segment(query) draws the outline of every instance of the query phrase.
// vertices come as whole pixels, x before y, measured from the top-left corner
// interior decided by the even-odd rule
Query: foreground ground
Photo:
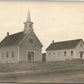
[[[38,83],[36,82],[45,83],[84,83],[84,60],[77,60],[75,61],[59,62],[54,62],[44,63],[46,62],[42,63],[44,62],[39,63],[41,62],[30,63],[26,63],[12,64],[6,64],[0,65],[0,82],[29,82]]]

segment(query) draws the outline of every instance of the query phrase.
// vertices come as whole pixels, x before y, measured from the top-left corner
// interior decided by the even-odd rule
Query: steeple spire
[[[27,21],[31,22],[30,14],[30,10],[28,8],[27,20]]]
[[[30,13],[29,8],[28,10],[27,19],[25,23],[24,21],[24,33],[34,32],[33,31],[33,22],[31,22]]]

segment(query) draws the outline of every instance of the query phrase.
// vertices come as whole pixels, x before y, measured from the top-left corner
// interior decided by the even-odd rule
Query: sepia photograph
[[[50,1],[0,1],[0,82],[7,83],[15,82],[18,83],[68,83],[84,83],[84,2],[66,2],[60,1],[62,2]]]

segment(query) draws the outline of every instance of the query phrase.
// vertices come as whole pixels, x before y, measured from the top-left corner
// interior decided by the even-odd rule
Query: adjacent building
[[[24,22],[24,31],[9,35],[11,34],[7,33],[7,35],[0,43],[0,62],[3,63],[12,63],[25,62],[38,61],[42,61],[42,46],[43,46],[42,44],[34,32],[33,26],[33,22],[32,22],[30,17],[30,13],[28,10],[28,14],[26,22]]]
[[[59,42],[55,42],[53,41],[46,50],[46,61],[62,61],[74,59],[84,59],[84,44],[82,39],[75,39],[77,40],[72,40]]]

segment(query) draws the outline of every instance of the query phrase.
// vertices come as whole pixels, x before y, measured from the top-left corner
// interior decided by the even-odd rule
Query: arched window
[[[73,56],[73,51],[71,51],[71,56]]]
[[[32,28],[32,24],[30,24],[30,28]]]
[[[64,51],[64,56],[66,56],[66,51]]]
[[[33,43],[33,39],[29,39],[29,43]]]
[[[55,55],[55,51],[53,54]]]
[[[6,58],[8,58],[8,52],[6,52]]]
[[[82,44],[79,46],[82,47]]]
[[[50,56],[50,51],[49,54]]]
[[[2,59],[4,57],[4,53],[2,51]]]
[[[12,50],[11,55],[12,53],[12,58],[14,58],[14,52]]]
[[[58,52],[58,56],[60,56],[60,52]]]

